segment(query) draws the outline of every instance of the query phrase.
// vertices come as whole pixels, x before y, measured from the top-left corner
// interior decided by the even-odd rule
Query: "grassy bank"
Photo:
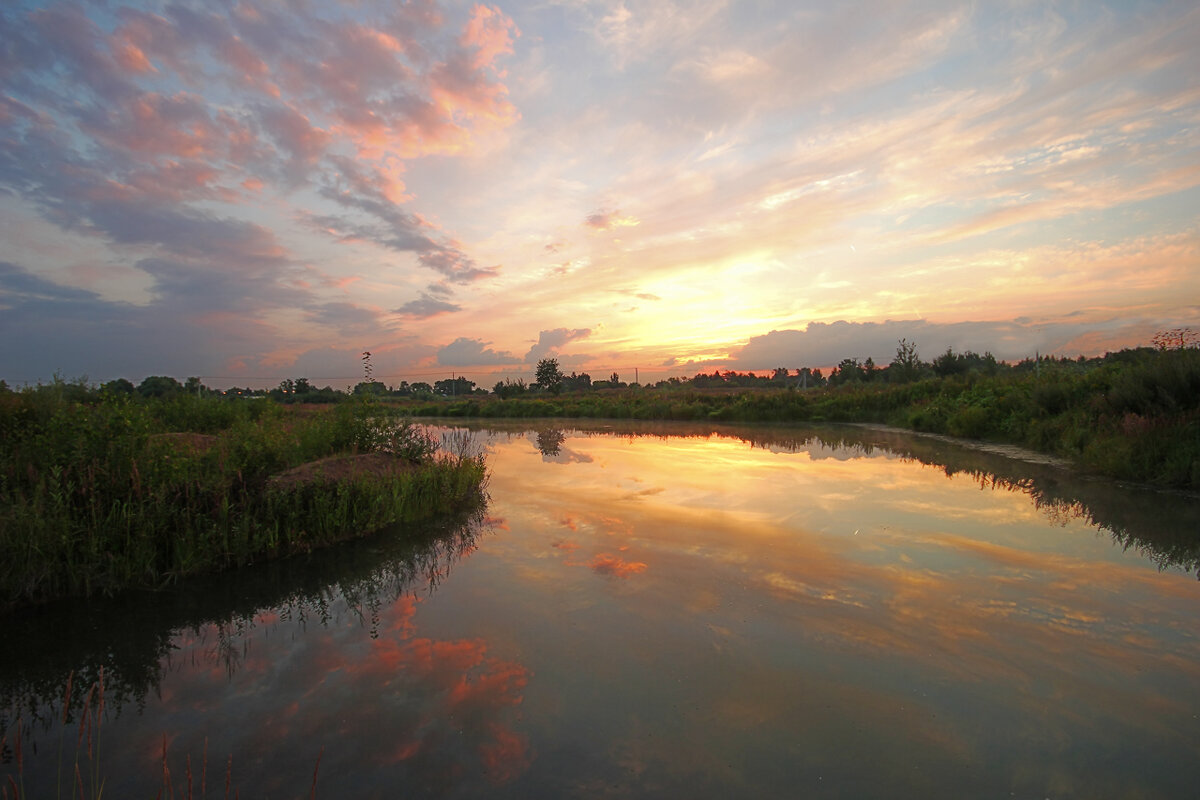
[[[424,416],[505,417],[560,417],[757,422],[875,422],[921,431],[1014,444],[1069,459],[1084,471],[1116,478],[1178,488],[1200,489],[1200,349],[1118,354],[1088,368],[1071,362],[1049,362],[1030,372],[971,373],[949,377],[932,377],[908,383],[858,382],[822,389],[709,390],[690,388],[636,388],[505,399],[491,398],[401,404],[407,413]]]
[[[179,576],[222,569],[320,547],[397,522],[415,520],[466,506],[478,500],[487,475],[481,456],[469,452],[439,453],[436,445],[407,422],[383,420],[387,410],[366,402],[345,403],[324,411],[287,410],[267,401],[241,401],[183,396],[167,400],[145,400],[97,392],[82,385],[58,382],[18,392],[0,392],[0,610],[51,598],[166,584]]]

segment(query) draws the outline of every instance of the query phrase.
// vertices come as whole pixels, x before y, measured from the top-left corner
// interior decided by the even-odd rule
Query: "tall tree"
[[[564,376],[559,367],[557,359],[553,358],[544,358],[537,363],[535,375],[536,384],[546,391],[558,394],[561,390]]]

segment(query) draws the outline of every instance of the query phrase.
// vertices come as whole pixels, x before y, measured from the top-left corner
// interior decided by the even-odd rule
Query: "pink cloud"
[[[270,134],[297,160],[310,163],[314,162],[324,153],[332,138],[328,132],[313,125],[307,116],[299,111],[294,105],[281,105],[263,111],[260,117]]]
[[[249,79],[261,79],[266,77],[270,71],[268,65],[244,42],[236,36],[231,36],[220,46],[220,53],[227,63]]]
[[[162,16],[139,10],[122,7],[117,13],[123,24],[117,29],[114,39],[136,48],[145,56],[152,57],[168,70],[176,72],[186,68],[185,56],[192,50],[186,39],[172,22]]]
[[[205,98],[182,92],[167,96],[147,91],[110,110],[106,117],[89,125],[89,132],[109,146],[146,155],[168,155],[178,158],[218,158],[230,153],[230,139],[237,135],[242,127],[237,121],[226,115],[220,115],[219,122],[210,117]]]
[[[191,161],[187,162],[168,161],[140,170],[129,175],[128,184],[144,197],[175,202],[201,198],[216,199],[228,202],[237,202],[238,196],[234,190],[214,185],[221,177],[220,171],[204,162]]]
[[[496,8],[482,5],[476,5],[465,30],[460,39],[462,46],[476,51],[471,64],[477,69],[493,66],[498,55],[513,53],[513,38],[521,34],[513,21]]]
[[[110,45],[116,63],[129,72],[134,73],[151,73],[157,71],[145,54],[138,46],[128,41],[115,38]]]

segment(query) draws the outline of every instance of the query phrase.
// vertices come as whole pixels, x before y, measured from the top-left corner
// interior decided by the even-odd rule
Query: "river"
[[[16,742],[20,730],[23,781],[32,796],[50,796],[59,780],[103,780],[105,797],[154,796],[168,774],[176,796],[185,797],[189,772],[195,796],[224,797],[227,775],[242,797],[301,797],[323,797],[1192,798],[1200,785],[1200,501],[1195,497],[1078,478],[1060,467],[886,430],[855,427],[728,427],[536,421],[472,427],[489,454],[491,501],[481,513],[149,593],[49,606],[2,620],[0,786],[18,778]],[[84,712],[85,695],[105,669],[104,714]],[[62,724],[66,680],[73,673],[70,707]]]

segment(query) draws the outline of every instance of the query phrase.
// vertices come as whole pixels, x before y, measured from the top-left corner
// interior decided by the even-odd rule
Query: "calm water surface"
[[[0,721],[7,735],[0,778],[16,774],[14,740],[21,727],[26,788],[53,794],[60,737],[70,765],[86,684],[106,668],[106,707],[98,733],[106,797],[154,796],[162,782],[163,749],[176,793],[185,785],[189,759],[197,797],[206,754],[208,796],[222,797],[227,767],[242,797],[307,797],[317,768],[317,797],[1193,798],[1200,789],[1200,530],[1197,498],[1127,488],[944,443],[867,429],[599,427],[544,422],[521,428],[480,430],[490,452],[492,502],[483,514],[424,530],[415,546],[392,534],[302,559],[187,584],[176,591],[54,607],[3,622],[6,644],[0,658]],[[65,736],[59,721],[69,672],[77,674]]]

